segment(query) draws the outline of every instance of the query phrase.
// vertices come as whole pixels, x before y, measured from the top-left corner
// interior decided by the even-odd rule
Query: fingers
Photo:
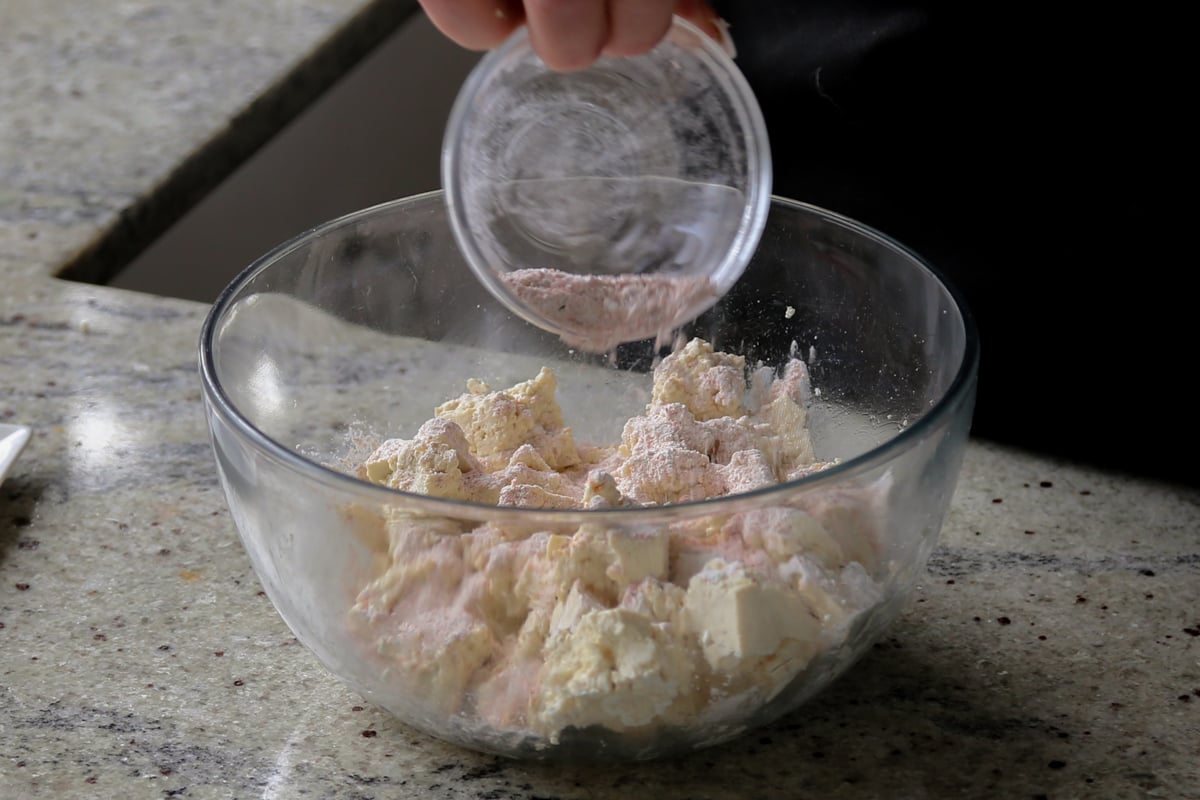
[[[421,0],[421,5],[433,24],[448,38],[467,49],[476,50],[486,50],[499,46],[524,20],[523,4],[518,0]]]
[[[669,30],[675,5],[674,0],[608,0],[608,40],[602,51],[607,55],[620,56],[634,56],[647,52],[659,43]]]
[[[527,23],[532,47],[548,66],[558,71],[572,71],[590,66],[600,55],[629,56],[645,53],[658,44],[669,30],[672,13],[679,14],[731,50],[731,44],[718,16],[706,0],[523,0],[421,0],[421,4],[434,25],[447,37],[468,49],[485,50],[498,46],[522,23]]]
[[[525,11],[532,47],[551,69],[562,71],[578,70],[591,65],[604,49],[609,37],[609,26],[606,5],[602,0],[525,0]]]

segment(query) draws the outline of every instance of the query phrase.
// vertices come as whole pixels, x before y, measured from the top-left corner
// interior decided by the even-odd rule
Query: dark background
[[[1193,207],[1190,156],[1181,152],[1191,87],[1182,87],[1184,47],[1172,44],[1184,23],[1146,8],[1092,7],[1086,16],[1023,7],[791,0],[787,2],[717,3],[738,48],[738,62],[758,97],[768,124],[775,168],[775,193],[834,210],[865,222],[922,254],[962,293],[980,328],[982,358],[974,435],[1125,472],[1200,486],[1192,455],[1200,441],[1194,416],[1195,309],[1191,233],[1196,227],[1180,210]]]

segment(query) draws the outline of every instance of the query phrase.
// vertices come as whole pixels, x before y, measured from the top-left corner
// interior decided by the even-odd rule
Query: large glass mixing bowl
[[[739,283],[683,333],[775,371],[792,358],[804,359],[812,380],[806,416],[816,457],[834,464],[809,476],[730,496],[651,507],[563,510],[499,507],[409,493],[356,478],[355,467],[382,439],[411,437],[439,404],[460,394],[472,379],[507,388],[549,366],[557,377],[557,398],[577,442],[617,443],[626,420],[646,410],[656,353],[652,342],[632,342],[605,356],[577,352],[511,313],[476,280],[457,249],[442,194],[433,192],[360,211],[312,229],[260,258],[223,291],[202,328],[200,368],[212,445],[232,516],[264,589],[294,634],[333,672],[362,695],[418,729],[470,748],[527,758],[642,759],[713,745],[794,710],[845,671],[895,619],[935,544],[960,471],[973,408],[979,348],[974,324],[952,290],[916,255],[883,234],[819,208],[775,198],[757,253]],[[703,614],[687,603],[657,618],[648,599],[598,641],[578,608],[557,640],[572,653],[565,661],[525,637],[534,619],[518,584],[554,573],[582,537],[619,550],[606,574],[631,580],[628,543],[669,540],[669,569],[674,575],[696,547],[735,535],[746,559],[795,557],[789,576],[804,596],[775,593],[747,566],[733,591],[708,596]],[[363,616],[363,597],[431,596],[417,621],[399,609]],[[482,560],[530,559],[505,571],[466,563],[465,551],[479,554],[480,530],[495,544]],[[527,646],[522,673],[496,689],[495,666]],[[485,598],[503,619],[457,629]],[[692,599],[686,579],[676,588],[664,572],[656,596]],[[380,587],[390,568],[404,573],[401,583]],[[564,604],[567,585],[550,601]]]

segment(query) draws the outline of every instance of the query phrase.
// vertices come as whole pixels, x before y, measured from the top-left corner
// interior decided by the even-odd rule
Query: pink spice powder
[[[503,275],[502,279],[519,302],[559,328],[561,337],[568,345],[592,352],[605,353],[621,343],[653,337],[665,342],[670,339],[672,330],[717,296],[716,289],[707,277],[634,274],[606,275],[578,275],[551,269],[521,269]]]

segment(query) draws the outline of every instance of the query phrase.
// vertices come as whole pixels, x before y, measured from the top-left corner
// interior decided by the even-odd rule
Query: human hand
[[[579,70],[591,65],[600,55],[629,56],[647,52],[660,42],[670,28],[672,14],[677,14],[691,22],[728,48],[729,43],[722,24],[706,0],[419,0],[426,13],[437,28],[451,40],[468,49],[485,50],[497,46],[522,24],[527,24],[533,49],[550,68],[561,71]]]

